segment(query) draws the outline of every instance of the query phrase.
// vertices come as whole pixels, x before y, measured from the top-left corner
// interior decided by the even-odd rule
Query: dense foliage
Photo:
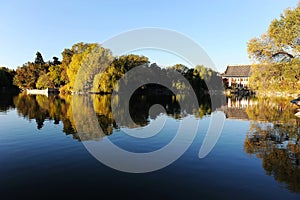
[[[274,19],[271,23],[266,33],[265,33],[258,38],[251,39],[248,43],[248,52],[249,56],[257,64],[252,67],[252,75],[250,79],[250,85],[251,87],[260,91],[273,91],[271,90],[290,92],[300,91],[300,38],[300,4],[294,9],[288,9],[281,15],[279,19]]]
[[[37,52],[36,55],[35,62],[26,62],[28,63],[22,65],[22,67],[18,67],[15,74],[13,82],[17,86],[21,89],[34,89],[32,88],[44,89],[48,87],[50,87],[50,88],[59,86],[60,83],[56,80],[61,77],[60,64],[62,64],[58,61],[57,57],[53,57],[53,61],[49,61],[45,63],[42,56],[40,52]]]
[[[15,74],[15,71],[4,67],[0,67],[0,88],[6,88],[11,87],[13,82],[13,78]]]
[[[169,70],[175,70],[184,76],[191,84],[195,91],[202,92],[215,87],[220,88],[222,87],[221,79],[218,77],[216,72],[209,68],[199,65],[194,68],[189,68],[181,64],[177,64],[166,68],[161,68],[154,64],[150,64],[149,59],[144,56],[131,54],[118,57],[114,57],[109,49],[104,48],[100,45],[96,43],[83,43],[82,42],[73,45],[70,49],[65,49],[62,53],[62,61],[60,62],[57,57],[53,57],[53,61],[45,62],[40,52],[36,52],[36,57],[34,62],[29,62],[23,65],[16,70],[13,83],[22,90],[35,88],[39,89],[54,88],[59,88],[61,92],[66,93],[72,92],[79,93],[83,92],[106,93],[111,93],[118,90],[118,82],[129,70],[142,65],[152,70],[158,70],[167,76]],[[173,86],[183,90],[187,87],[180,80],[174,80]],[[152,75],[150,74],[143,74],[142,78]],[[142,77],[132,77],[136,79]]]

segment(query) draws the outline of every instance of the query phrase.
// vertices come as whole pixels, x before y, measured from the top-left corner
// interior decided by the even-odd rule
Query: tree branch
[[[284,55],[290,57],[288,58],[293,58],[295,57],[291,54],[287,52],[283,51],[280,51],[276,53],[271,56],[273,58],[279,55]]]

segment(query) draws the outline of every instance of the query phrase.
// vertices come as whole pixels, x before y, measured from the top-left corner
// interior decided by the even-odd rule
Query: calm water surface
[[[300,131],[300,120],[294,115],[297,110],[288,100],[278,99],[249,99],[229,98],[224,106],[220,104],[218,109],[225,112],[227,118],[220,139],[211,153],[203,159],[198,159],[198,153],[209,125],[211,110],[208,98],[199,98],[200,106],[199,111],[182,114],[175,97],[169,96],[146,96],[136,95],[131,99],[130,112],[135,124],[131,124],[125,120],[116,124],[111,111],[111,95],[92,96],[94,109],[104,134],[100,137],[91,135],[85,138],[80,138],[76,130],[72,113],[72,96],[59,97],[51,96],[28,96],[24,94],[12,95],[0,94],[0,189],[1,199],[19,199],[48,198],[63,199],[68,198],[77,199],[91,197],[102,199],[117,197],[139,199],[280,199],[300,199],[300,145],[299,141]],[[163,169],[153,172],[141,174],[134,174],[117,171],[102,164],[89,154],[81,140],[88,140],[101,142],[101,137],[107,137],[113,142],[122,148],[133,152],[149,152],[160,148],[167,144],[174,136],[183,116],[200,122],[196,138],[190,147],[180,159]],[[123,132],[127,129],[137,131],[161,119],[167,120],[160,133],[148,139],[133,138]],[[155,104],[160,104],[166,109],[166,113],[149,113],[149,108]],[[122,115],[122,109],[114,115]]]

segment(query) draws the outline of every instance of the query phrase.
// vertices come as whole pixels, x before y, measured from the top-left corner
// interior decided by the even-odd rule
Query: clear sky
[[[171,29],[187,35],[201,46],[213,60],[219,71],[223,71],[228,64],[246,64],[251,62],[247,55],[247,42],[253,37],[259,36],[266,31],[272,19],[277,18],[288,7],[295,8],[299,0],[200,0],[196,1],[180,0],[146,0],[104,0],[92,1],[60,0],[42,1],[38,0],[18,1],[12,0],[6,1],[0,0],[0,66],[15,68],[28,61],[33,61],[36,51],[40,51],[46,61],[54,56],[61,57],[60,53],[66,48],[70,48],[76,42],[96,42],[101,43],[113,36],[128,30],[145,27],[155,27]],[[167,65],[172,61],[168,60],[161,63]],[[156,59],[150,57],[152,62]]]

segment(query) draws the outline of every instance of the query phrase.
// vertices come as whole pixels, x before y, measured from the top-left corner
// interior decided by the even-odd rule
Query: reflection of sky
[[[15,188],[19,187],[18,195],[21,188],[32,187],[35,193],[43,191],[43,194],[51,192],[56,188],[64,188],[63,192],[68,192],[68,195],[78,195],[78,192],[70,194],[71,188],[80,188],[79,192],[86,191],[99,193],[99,183],[101,188],[110,194],[115,194],[115,189],[120,188],[133,193],[137,188],[145,193],[154,194],[160,193],[166,196],[187,198],[196,197],[208,199],[229,199],[233,196],[237,199],[295,199],[299,198],[299,194],[292,193],[278,184],[272,176],[266,175],[260,159],[245,153],[244,148],[244,141],[249,128],[249,121],[243,121],[227,120],[220,138],[215,147],[209,155],[203,159],[198,159],[198,153],[210,121],[210,116],[206,116],[199,120],[199,128],[195,140],[185,154],[171,165],[159,171],[140,175],[123,173],[113,170],[101,164],[90,155],[79,141],[72,139],[72,135],[66,136],[62,131],[62,123],[54,126],[53,121],[45,121],[42,130],[37,130],[35,120],[29,122],[25,118],[17,116],[16,110],[9,110],[6,115],[0,116],[0,187],[4,192],[0,195],[13,194]],[[159,134],[145,140],[130,137],[121,130],[108,136],[114,143],[125,149],[140,152],[145,152],[162,147],[174,137],[180,121],[166,116],[166,124]],[[153,188],[157,188],[159,183],[159,190],[152,191]],[[196,120],[191,117],[189,120]]]
[[[167,117],[165,114],[161,114],[155,117],[157,118],[154,119],[150,119],[149,117],[149,123],[145,126],[137,128],[131,129],[133,128],[121,128],[122,131],[128,135],[133,137],[140,138],[147,138],[152,137],[159,133],[165,125],[166,119],[167,121]]]
[[[170,142],[175,135],[180,123],[180,121],[164,115],[164,116],[156,118],[155,120],[150,120],[150,123],[146,126],[133,129],[123,128],[117,134],[113,134],[108,138],[118,146],[126,150],[134,152],[149,152],[161,148],[165,145]],[[134,137],[130,135],[136,135],[134,134],[153,135],[152,137],[140,138]],[[162,120],[166,123],[159,123],[158,120]]]
[[[4,112],[0,112],[0,131],[1,129],[0,133],[7,132],[13,127],[17,127],[16,128],[20,125],[19,123],[23,124],[27,124],[28,122],[29,121],[24,119],[23,122],[19,119],[23,117],[19,117],[16,109],[10,109]],[[16,123],[17,121],[18,123],[18,124]]]

